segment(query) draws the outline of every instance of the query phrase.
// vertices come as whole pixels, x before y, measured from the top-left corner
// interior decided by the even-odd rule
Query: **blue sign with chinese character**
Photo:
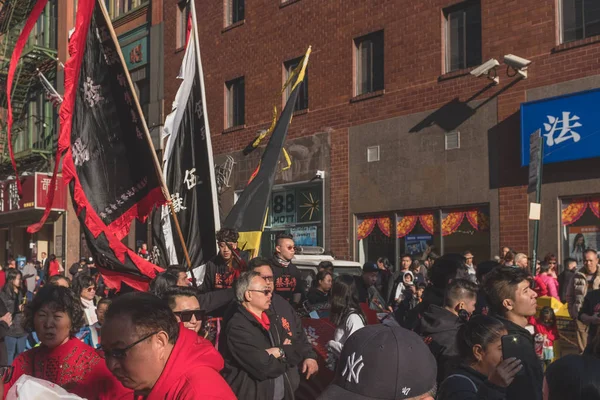
[[[543,163],[549,163],[591,158],[600,156],[600,89],[597,89],[521,104],[521,144],[522,166],[529,165],[529,142],[530,134],[540,128],[544,146]]]

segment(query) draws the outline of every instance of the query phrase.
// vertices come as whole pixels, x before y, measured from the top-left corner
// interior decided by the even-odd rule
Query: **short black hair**
[[[180,273],[183,272],[183,273],[187,273],[187,271],[185,267],[181,265],[172,265],[168,267],[167,266],[166,272],[170,273],[176,276]]]
[[[500,266],[499,262],[492,260],[488,260],[490,261],[484,261],[477,264],[476,272],[476,276],[477,280],[481,283],[486,275],[495,268]]]
[[[471,362],[476,361],[473,352],[473,347],[478,344],[485,350],[489,344],[500,338],[506,329],[503,323],[499,320],[490,316],[484,315],[475,315],[465,324],[460,327],[456,339],[457,349],[461,359],[467,362]]]
[[[413,259],[411,255],[409,254],[405,254],[407,253],[403,254],[400,256],[400,260],[402,260],[404,258],[409,258],[411,261],[411,263]]]
[[[459,254],[447,254],[436,259],[432,267],[429,269],[428,274],[429,279],[433,286],[439,289],[445,289],[450,281],[458,277],[465,277],[468,273],[465,262],[465,258]]]
[[[96,286],[96,283],[94,278],[93,278],[89,275],[80,273],[75,276],[73,280],[73,288],[72,288],[76,296],[80,296],[81,291],[86,288],[90,286]]]
[[[541,263],[539,272],[542,273],[548,272],[550,270],[550,266],[548,262],[545,261]]]
[[[493,269],[485,278],[483,284],[483,288],[487,302],[491,309],[496,313],[502,316],[507,312],[503,304],[505,299],[515,300],[515,292],[518,285],[525,280],[531,281],[531,277],[528,272],[520,268],[503,266]]]
[[[97,305],[97,309],[98,308],[102,305],[106,304],[109,308],[112,303],[112,300],[107,298],[102,298],[98,301]]]
[[[293,235],[283,232],[277,233],[275,241],[277,246],[281,245],[280,244],[280,240],[287,239],[293,240]]]
[[[567,267],[568,267],[569,264],[575,262],[573,263],[578,263],[576,262],[578,261],[573,258],[569,257],[564,260],[564,266]]]
[[[315,280],[317,283],[325,279],[325,278],[328,274],[333,280],[333,274],[330,272],[326,270],[322,270],[317,273]]]
[[[271,263],[268,259],[261,257],[255,257],[248,262],[248,270],[253,270],[256,268],[264,266],[268,266],[272,268],[272,264]]]
[[[456,279],[451,282],[448,286],[446,290],[444,301],[444,306],[450,307],[466,299],[472,299],[477,297],[478,287],[475,283],[464,279]]]
[[[235,229],[227,228],[225,227],[216,232],[216,238],[217,242],[228,242],[237,243],[239,238],[239,234]]]
[[[84,314],[79,296],[76,296],[71,289],[60,286],[48,285],[39,289],[31,302],[27,303],[25,308],[23,326],[26,331],[31,332],[35,331],[34,322],[35,314],[44,306],[48,305],[52,310],[64,312],[69,316],[71,323],[70,335],[74,336],[83,326],[85,322],[84,318]]]
[[[158,274],[150,283],[149,288],[151,293],[158,297],[162,297],[162,295],[169,287],[177,286],[178,276],[166,271]]]
[[[170,309],[174,309],[176,305],[176,297],[194,297],[199,300],[195,289],[190,287],[184,287],[176,286],[168,289],[162,294],[162,300],[166,302]]]
[[[322,261],[318,264],[317,268],[318,270],[323,269],[333,269],[334,267],[333,263],[330,261]],[[389,264],[389,261],[388,262]]]
[[[179,332],[179,326],[175,317],[172,311],[166,303],[151,293],[137,292],[133,292],[119,296],[113,301],[106,314],[105,319],[105,326],[111,320],[120,317],[124,317],[129,318],[136,329],[136,333],[141,336],[146,335],[152,332],[163,331],[167,333],[170,343],[174,344],[178,338]]]

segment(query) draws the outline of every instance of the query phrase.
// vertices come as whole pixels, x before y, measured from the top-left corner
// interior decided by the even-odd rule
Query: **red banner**
[[[36,173],[33,175],[24,177],[19,180],[22,186],[22,197],[19,198],[16,179],[0,182],[0,214],[4,213],[15,212],[31,209],[44,209],[49,187],[49,183],[52,175],[43,173]],[[67,191],[62,176],[57,176],[58,184],[56,187],[54,200],[52,206],[52,210],[57,211],[66,211]]]

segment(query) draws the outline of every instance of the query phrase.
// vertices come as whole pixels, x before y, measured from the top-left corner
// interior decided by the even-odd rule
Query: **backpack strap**
[[[446,378],[442,384],[442,385],[451,378],[456,377],[460,377],[469,381],[471,384],[476,394],[478,391],[478,389],[475,383],[468,377],[464,375],[460,374],[452,374]]]

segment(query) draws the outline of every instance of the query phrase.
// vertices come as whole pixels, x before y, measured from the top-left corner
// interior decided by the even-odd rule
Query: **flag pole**
[[[166,199],[171,211],[179,238],[183,249],[189,272],[192,268],[190,258],[176,214],[174,206],[167,186],[162,175],[162,170],[158,160],[150,134],[139,101],[137,94],[135,90],[120,47],[117,36],[103,1],[96,0],[100,7],[107,24],[112,39],[116,46],[115,46],[122,65],[125,66],[124,70],[127,81],[131,90],[134,102],[139,115],[142,116],[141,120],[145,137],[148,144],[150,146],[156,174],[157,174],[163,194]]]
[[[197,17],[195,6],[195,0],[190,0],[190,11],[192,18],[192,33],[194,40],[194,42],[197,66],[200,80],[201,94],[203,113],[203,117],[205,121],[205,134],[209,167],[210,177],[210,186],[212,195],[213,207],[213,215],[215,231],[219,231],[221,227],[217,191],[216,180],[214,168],[214,162],[212,149],[211,136],[209,125],[206,100],[204,78],[200,52]],[[218,253],[217,243],[215,241],[215,247]]]

